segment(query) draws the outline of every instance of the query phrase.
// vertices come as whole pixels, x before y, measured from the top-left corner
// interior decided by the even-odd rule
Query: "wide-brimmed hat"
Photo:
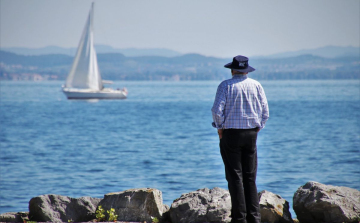
[[[232,62],[229,63],[223,66],[226,68],[227,68],[238,71],[246,73],[247,72],[251,72],[256,70],[253,67],[249,66],[248,61],[249,60],[248,58],[244,56],[239,55],[235,57],[234,57]]]

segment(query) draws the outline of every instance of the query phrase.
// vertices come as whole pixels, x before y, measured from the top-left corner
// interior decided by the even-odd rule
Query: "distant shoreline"
[[[127,57],[119,53],[98,53],[98,60],[99,68],[103,79],[115,81],[153,80],[166,81],[221,80],[229,78],[229,70],[222,67],[230,60],[221,58],[209,57],[198,54],[187,54],[173,57],[153,56],[149,56]],[[344,56],[336,58],[327,58],[307,54],[297,56],[282,58],[272,58],[268,57],[260,58],[250,58],[249,63],[257,70],[249,76],[255,79],[264,80],[314,80],[333,79],[337,80],[344,79],[360,79],[360,58],[357,56]],[[67,76],[73,61],[73,57],[62,54],[54,54],[31,56],[26,56],[0,50],[0,80],[65,80]]]

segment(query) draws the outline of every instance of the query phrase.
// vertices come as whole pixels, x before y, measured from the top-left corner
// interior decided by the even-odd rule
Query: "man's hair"
[[[232,70],[234,74],[246,74],[246,72],[241,72],[236,70]]]

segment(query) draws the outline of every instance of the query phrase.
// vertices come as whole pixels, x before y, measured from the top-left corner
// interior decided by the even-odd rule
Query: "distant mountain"
[[[73,58],[67,55],[61,54],[54,54],[44,55],[30,56],[20,55],[9,52],[3,51],[1,49],[0,54],[0,62],[10,65],[20,65],[24,67],[36,66],[37,67],[51,67],[58,66],[71,65],[73,60]]]
[[[360,57],[360,47],[354,47],[350,46],[346,47],[334,46],[327,46],[323,47],[314,49],[307,49],[296,51],[280,53],[267,56],[263,57],[270,58],[281,58],[294,57],[302,55],[309,55],[318,56],[326,58],[348,57],[350,56],[353,57]]]
[[[173,57],[151,56],[127,57],[119,53],[98,53],[98,59],[100,71],[104,79],[115,80],[222,80],[230,77],[230,71],[222,66],[232,59],[231,58],[223,59],[225,58],[208,57],[198,54],[187,54]],[[300,55],[300,56],[281,58],[251,58],[251,65],[256,68],[256,72],[250,74],[250,76],[260,80],[297,79],[360,79],[360,57],[356,56],[349,56],[333,58],[328,58],[311,55]],[[43,78],[45,80],[64,80],[69,72],[73,60],[73,56],[61,54],[57,54],[30,56],[20,55],[0,50],[0,80],[26,80]]]
[[[56,46],[46,46],[48,47],[36,48],[14,47],[2,47],[1,50],[13,53],[20,55],[31,56],[35,56],[53,54],[62,54],[72,56],[74,56],[76,52],[76,48],[64,48]]]
[[[294,57],[304,55],[310,55],[322,57],[326,58],[349,57],[360,57],[360,47],[354,47],[350,46],[346,47],[334,46],[327,46],[319,48],[311,49],[307,49],[296,51],[286,52],[274,54],[267,56],[262,56],[252,57],[252,59],[271,58],[283,58]],[[150,48],[146,49],[138,48],[128,48],[122,49],[116,48],[106,45],[95,45],[96,50],[98,54],[113,53],[118,53],[122,54],[127,57],[155,56],[164,57],[175,57],[183,55],[176,51],[171,50],[162,48]],[[36,48],[12,47],[7,47],[1,48],[1,50],[14,53],[21,55],[32,56],[44,55],[53,54],[62,54],[70,56],[74,56],[76,52],[76,48],[66,48],[55,46],[46,46],[48,47]]]
[[[160,48],[152,48],[146,49],[130,48],[120,49],[116,48],[106,45],[95,45],[97,53],[120,53],[128,57],[147,56],[155,56],[170,57],[179,56],[182,54],[172,50]],[[73,57],[76,52],[76,48],[66,48],[55,46],[46,46],[48,47],[36,48],[14,47],[7,47],[1,48],[1,50],[18,54],[20,55],[33,56],[52,54],[61,54],[68,55]]]

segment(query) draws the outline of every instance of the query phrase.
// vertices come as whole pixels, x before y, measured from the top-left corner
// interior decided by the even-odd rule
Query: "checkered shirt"
[[[265,93],[260,83],[252,79],[247,77],[247,75],[233,75],[232,79],[224,80],[218,87],[214,103],[212,109],[211,108],[214,123],[213,121],[212,126],[218,129],[249,129],[258,127],[261,129],[265,127],[265,124],[269,117],[269,109]]]

